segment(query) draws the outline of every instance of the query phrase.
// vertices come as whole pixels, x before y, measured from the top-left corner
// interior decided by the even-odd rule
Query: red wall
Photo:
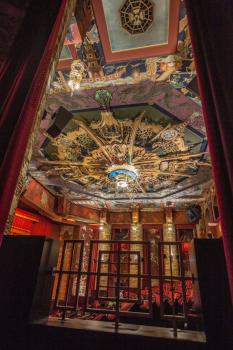
[[[45,217],[41,216],[39,216],[39,222],[34,224],[32,230],[32,235],[43,235],[51,238],[58,239],[59,237],[59,226],[52,221]]]
[[[59,226],[55,223],[49,219],[41,215],[37,214],[33,214],[25,210],[24,210],[17,208],[16,210],[11,229],[11,233],[13,234],[20,235],[43,235],[51,238],[58,239],[59,235]]]
[[[129,225],[132,221],[132,216],[131,212],[126,212],[128,211],[122,212],[113,212],[109,211],[107,215],[108,219],[108,222],[112,224],[125,224],[129,223]]]
[[[48,191],[40,184],[33,179],[32,178],[27,186],[27,189],[23,196],[24,198],[38,207],[43,210],[53,215],[55,208],[56,197],[53,195]]]

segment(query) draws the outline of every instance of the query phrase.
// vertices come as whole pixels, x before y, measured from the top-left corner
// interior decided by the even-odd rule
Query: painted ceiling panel
[[[194,127],[202,133],[205,133],[205,130],[201,107],[191,99],[180,92],[169,84],[163,82],[157,83],[146,81],[142,82],[136,82],[133,84],[107,87],[112,94],[111,106],[119,106],[135,104],[143,104],[143,103],[152,105],[155,104],[168,113],[170,113],[180,120],[184,120],[194,113],[200,116],[192,121]],[[93,109],[98,108],[98,104],[94,97],[96,89],[90,89],[86,90],[80,90],[72,96],[69,94],[63,94],[51,95],[48,100],[48,109],[55,110],[61,105],[68,109],[73,111],[80,110]]]

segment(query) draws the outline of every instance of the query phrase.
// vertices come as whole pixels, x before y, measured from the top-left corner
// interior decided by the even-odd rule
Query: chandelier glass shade
[[[114,182],[116,186],[120,189],[127,189],[130,185],[131,181],[136,179],[137,177],[136,169],[132,166],[128,165],[123,165],[121,166],[114,166],[110,167],[108,174],[108,178],[113,182]]]

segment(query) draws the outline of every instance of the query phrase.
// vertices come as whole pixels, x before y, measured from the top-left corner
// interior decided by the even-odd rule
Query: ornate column
[[[173,275],[178,275],[179,273],[178,255],[176,246],[164,246],[164,264],[165,272],[164,270],[165,275],[171,275],[171,269]],[[175,242],[176,240],[176,234],[175,225],[173,224],[173,220],[172,207],[165,207],[165,222],[163,226],[163,240],[166,242]]]
[[[104,209],[101,214],[100,224],[99,233],[99,240],[104,240],[108,241],[111,240],[111,225],[107,223],[107,213],[106,209]],[[105,287],[101,287],[100,290],[105,291],[107,291],[108,277],[109,276],[102,276],[100,279],[100,285]],[[99,246],[99,251],[102,250],[110,250],[111,247],[109,243],[105,242],[107,243],[101,243]],[[109,268],[109,264],[102,264],[101,267],[101,272],[103,273],[107,273]],[[108,262],[109,258],[108,254],[104,254],[103,256],[102,254],[102,261],[107,262]]]
[[[137,207],[132,209],[132,222],[130,235],[130,239],[132,242],[137,241],[142,241],[143,239],[143,234],[142,225],[139,221],[139,208]],[[143,255],[143,246],[141,245],[135,244],[131,244],[131,246],[130,250],[140,252],[140,256],[142,259]],[[137,284],[138,282],[137,278],[130,278],[130,288],[137,288]],[[138,271],[138,266],[136,265],[131,265],[130,268],[130,274],[136,274]],[[137,256],[135,255],[131,255],[130,258],[131,258],[131,262],[137,262]],[[141,260],[140,264],[141,272],[142,272],[143,267],[143,263]]]
[[[94,239],[94,235],[93,228],[90,226],[86,224],[81,224],[80,226],[79,235],[79,239],[84,240],[84,247],[82,265],[82,270],[83,272],[87,272],[88,270],[88,266],[90,250],[90,241]],[[85,294],[86,288],[87,276],[83,275],[82,274],[80,281],[80,288],[79,295],[80,295],[84,296]]]
[[[142,224],[138,223],[136,224],[132,224],[131,227],[131,241],[142,241],[143,239],[143,235]],[[143,255],[143,246],[138,244],[131,244],[131,251],[136,251],[140,253],[140,256],[142,259]],[[136,278],[131,278],[130,281],[130,288],[137,288],[138,279]],[[130,273],[133,274],[137,274],[138,272],[138,266],[136,265],[131,265],[130,268]],[[129,258],[131,258],[131,262],[137,262],[137,256],[135,255],[133,255]],[[141,274],[142,272],[143,267],[143,263],[141,260],[140,264]]]

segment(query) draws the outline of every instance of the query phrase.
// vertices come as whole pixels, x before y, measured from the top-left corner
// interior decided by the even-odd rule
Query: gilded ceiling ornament
[[[121,21],[122,27],[126,30],[131,34],[135,34],[144,33],[149,27],[153,21],[153,2],[149,0],[126,0],[124,4],[120,10]]]
[[[99,121],[85,122],[74,118],[72,122],[74,127],[72,131],[60,134],[57,138],[49,138],[54,148],[53,160],[41,160],[43,169],[47,172],[47,176],[60,176],[63,180],[73,183],[78,183],[89,191],[97,194],[114,195],[118,198],[124,196],[132,198],[137,194],[144,195],[175,183],[181,179],[195,176],[200,165],[211,165],[206,161],[202,159],[204,152],[192,153],[184,138],[184,131],[190,121],[190,118],[183,122],[173,125],[162,126],[148,121],[145,110],[141,112],[133,119],[116,119],[110,108],[110,103],[112,96],[108,90],[98,90],[95,97],[101,106]]]
[[[60,71],[58,71],[58,75],[57,80],[54,80],[51,84],[50,90],[49,93],[51,94],[62,93],[66,93],[71,91],[71,90],[62,72]]]

